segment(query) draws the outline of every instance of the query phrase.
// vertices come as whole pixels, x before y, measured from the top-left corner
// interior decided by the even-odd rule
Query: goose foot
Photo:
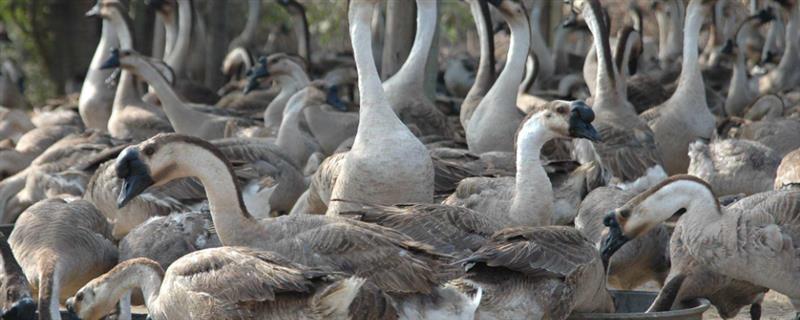
[[[755,303],[750,306],[750,314],[751,320],[760,320],[762,311],[762,307],[760,303]]]

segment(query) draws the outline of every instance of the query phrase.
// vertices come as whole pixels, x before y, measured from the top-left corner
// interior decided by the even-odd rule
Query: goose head
[[[149,8],[156,11],[166,12],[170,12],[172,10],[177,7],[177,3],[173,0],[145,0],[145,5]]]
[[[600,137],[598,133],[591,123],[594,119],[594,112],[582,101],[567,101],[555,100],[548,103],[537,112],[530,113],[522,123],[517,133],[517,140],[524,141],[526,137],[531,136],[538,130],[543,127],[547,129],[548,134],[548,138],[584,138],[593,141],[600,141]]]
[[[140,281],[142,277],[146,277],[144,270],[152,271],[158,277],[163,278],[164,272],[160,265],[156,262],[146,258],[136,258],[122,262],[106,273],[90,281],[76,292],[75,295],[67,299],[65,304],[68,313],[73,319],[90,320],[98,320],[113,312],[117,305],[118,299],[125,290],[129,290],[134,281]]]
[[[245,94],[259,87],[262,82],[267,81],[274,80],[280,84],[283,79],[291,78],[293,75],[305,73],[305,67],[306,63],[303,58],[282,53],[273,54],[268,57],[259,57],[257,64],[247,72],[248,83],[244,90]]]
[[[691,207],[696,199],[710,199],[715,202],[718,211],[719,205],[709,184],[701,179],[690,175],[677,175],[667,179],[645,191],[630,200],[625,204],[609,213],[603,220],[604,224],[609,228],[608,237],[602,241],[601,254],[604,263],[608,262],[612,255],[627,242],[649,231],[661,223],[673,217],[687,212]]]
[[[2,314],[2,319],[17,320],[30,319],[34,319],[37,308],[36,302],[28,295],[27,297],[23,297],[17,300],[11,305],[9,309],[5,310]]]
[[[522,3],[516,1],[510,0],[488,0],[488,2],[496,8],[507,21],[521,21],[527,24],[527,11],[524,7]]]
[[[186,160],[188,155],[195,153],[199,148],[204,149],[211,153],[214,157],[223,161],[232,175],[232,170],[224,155],[210,143],[200,138],[177,134],[159,134],[136,145],[130,146],[123,150],[115,160],[115,165],[116,176],[123,181],[117,201],[118,207],[123,207],[131,200],[152,186],[159,186],[175,179],[193,176],[193,172],[201,171],[207,165],[199,161]],[[181,158],[185,160],[179,164]]]
[[[301,90],[306,92],[307,99],[312,103],[325,103],[340,111],[347,111],[347,107],[343,101],[339,98],[339,85],[330,85],[327,81],[321,80],[317,80],[310,83],[306,88]]]
[[[99,17],[109,19],[114,11],[115,10],[119,10],[122,12],[126,12],[125,8],[126,8],[125,4],[119,0],[98,0],[94,6],[90,10],[85,13],[85,16],[90,17]]]
[[[111,54],[100,67],[100,69],[108,69],[121,68],[129,70],[138,75],[138,67],[147,66],[155,68],[159,73],[168,83],[173,84],[175,79],[175,74],[171,67],[161,60],[144,56],[133,50],[120,50],[117,48],[111,49]]]

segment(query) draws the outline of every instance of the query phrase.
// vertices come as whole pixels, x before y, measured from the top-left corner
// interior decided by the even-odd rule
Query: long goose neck
[[[236,245],[248,245],[253,239],[244,239],[239,235],[248,234],[244,231],[255,227],[256,222],[246,209],[233,169],[226,161],[221,153],[195,145],[187,144],[182,144],[174,149],[175,163],[179,164],[179,170],[186,176],[198,177],[205,189],[214,225],[222,244],[227,246]]]
[[[177,132],[182,133],[193,132],[200,121],[208,120],[205,115],[186,106],[178,96],[162,74],[158,72],[154,66],[140,57],[135,57],[131,62],[135,72],[145,80],[155,91],[170,122],[174,127]]]
[[[520,16],[509,16],[503,12],[503,17],[509,25],[511,32],[510,45],[506,64],[492,87],[486,95],[492,99],[502,99],[503,103],[497,103],[498,106],[506,106],[510,104],[516,105],[516,100],[518,88],[522,80],[525,69],[525,64],[528,54],[530,43],[530,28],[527,17],[524,14]]]
[[[305,10],[301,4],[297,3],[289,4],[293,17],[293,28],[296,30],[298,43],[297,44],[298,54],[308,62],[311,63],[310,48],[310,36],[307,18]]]
[[[683,6],[683,0],[671,0],[672,6],[670,18],[670,30],[667,42],[670,46],[669,54],[675,54],[681,47],[685,38],[684,31],[685,31],[683,22],[685,9]]]
[[[553,191],[552,186],[540,158],[541,149],[545,143],[554,137],[551,131],[540,123],[538,114],[526,123],[524,128],[520,131],[517,143],[516,158],[516,167],[515,192],[510,211],[513,217],[517,219],[519,223],[542,225],[549,225],[551,221],[553,201]]]
[[[288,102],[296,92],[309,83],[309,79],[305,73],[301,71],[286,75],[275,76],[274,81],[280,88],[278,95],[273,99],[267,107],[264,114],[264,126],[273,130],[278,130],[282,122],[283,116],[285,109],[288,105]]]
[[[552,63],[552,54],[549,47],[547,45],[542,34],[539,29],[540,25],[539,22],[541,18],[543,8],[540,3],[537,3],[532,10],[530,20],[531,50],[539,62],[537,66],[540,71],[537,72],[537,79],[550,79],[554,72],[554,67]]]
[[[704,18],[701,0],[692,0],[689,5],[688,12],[686,18],[686,27],[684,31],[683,52],[682,70],[678,87],[674,95],[683,96],[689,92],[696,93],[700,90],[704,90],[704,86],[700,66],[698,62],[698,40],[700,31]]]
[[[113,301],[117,302],[133,289],[140,288],[142,292],[146,306],[153,313],[152,308],[158,305],[158,300],[163,278],[163,272],[155,262],[141,263],[137,263],[130,262],[113,269],[105,276],[109,277],[104,282],[111,290],[107,297]]]
[[[358,131],[357,137],[365,135],[364,130],[374,126],[382,126],[390,122],[401,122],[388,103],[374,60],[371,39],[371,19],[375,5],[368,3],[353,2],[349,11],[350,31],[351,41],[353,48],[353,54],[357,69],[358,81],[358,87],[360,95],[360,106]]]
[[[257,31],[258,25],[261,15],[261,0],[248,0],[248,14],[245,27],[242,32],[237,38],[241,40],[246,44],[249,45],[252,43],[255,36],[255,32]]]
[[[132,73],[122,70],[115,97],[112,112],[120,112],[128,102],[135,101],[139,99],[138,93],[135,87],[135,82]],[[131,23],[128,16],[119,9],[111,11],[110,20],[114,30],[116,30],[117,36],[121,50],[130,50],[134,49],[134,43],[131,31]]]
[[[111,49],[119,46],[119,42],[117,32],[110,21],[103,19],[102,23],[101,36],[96,50],[90,63],[89,72],[103,72],[99,70],[100,67],[110,55]],[[106,71],[102,73],[111,73],[111,71]],[[86,81],[88,81],[92,78],[87,77]]]
[[[421,93],[424,87],[425,75],[425,69],[432,42],[435,32],[437,16],[437,6],[436,1],[430,0],[417,0],[417,26],[414,41],[408,57],[396,74],[392,78],[400,79],[405,83],[412,85]]]
[[[177,39],[178,30],[179,30],[175,20],[174,8],[170,8],[165,10],[157,10],[156,12],[161,19],[164,25],[165,31],[165,35],[164,52],[163,57],[169,57],[174,47],[175,43]]]
[[[597,61],[596,81],[594,95],[594,99],[595,103],[593,107],[597,112],[602,111],[606,108],[622,107],[621,99],[617,90],[617,83],[618,74],[611,55],[611,50],[609,42],[609,32],[607,28],[607,24],[600,21],[603,18],[601,9],[598,2],[592,1],[584,12],[584,18],[589,28],[593,35],[593,39]]]
[[[190,48],[194,14],[193,9],[193,0],[178,0],[178,33],[175,45],[170,56],[165,59],[165,61],[174,71],[176,75],[182,75],[185,70],[185,63]]]
[[[59,301],[60,297],[61,281],[61,272],[57,262],[58,257],[54,254],[40,254],[39,269],[38,311],[40,320],[60,320],[60,305]]]
[[[784,53],[779,63],[778,69],[782,69],[782,70],[795,68],[800,54],[797,42],[800,41],[798,38],[798,33],[797,29],[800,28],[800,4],[796,4],[792,9],[789,21],[786,25],[784,45],[785,46]]]
[[[478,68],[474,84],[470,89],[465,100],[467,100],[474,96],[483,96],[487,93],[495,79],[495,70],[494,47],[493,34],[491,28],[491,19],[488,6],[485,0],[475,0],[470,2],[471,11],[474,19],[480,44],[480,55]]]
[[[298,167],[302,167],[306,159],[301,159],[304,147],[301,141],[302,137],[300,134],[299,123],[302,111],[306,103],[306,94],[303,92],[296,92],[289,100],[284,111],[283,116],[276,140],[276,144],[289,155]]]

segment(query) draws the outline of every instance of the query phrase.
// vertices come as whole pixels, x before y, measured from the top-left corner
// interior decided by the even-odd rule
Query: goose
[[[644,121],[637,116],[632,105],[624,97],[624,83],[612,59],[608,36],[607,23],[601,21],[602,9],[598,1],[590,1],[584,6],[583,15],[593,35],[598,59],[596,77],[596,88],[592,108],[597,117],[594,123],[599,133],[601,143],[594,143],[584,140],[576,142],[575,152],[579,162],[584,163],[596,160],[609,170],[612,179],[610,183],[633,191],[645,189],[666,177],[653,133]]]
[[[556,100],[549,103],[545,111],[529,114],[523,121],[516,139],[517,146],[516,159],[516,176],[496,178],[478,177],[466,178],[459,183],[455,192],[442,202],[444,204],[469,208],[486,215],[506,227],[524,225],[540,226],[551,225],[554,206],[553,188],[542,165],[540,154],[543,145],[553,138],[560,137],[572,137],[598,140],[598,135],[591,123],[594,118],[592,110],[582,101],[569,102]]]
[[[119,142],[106,134],[95,131],[87,131],[82,133],[69,135],[59,140],[46,149],[43,153],[34,159],[26,169],[0,182],[0,211],[4,214],[0,220],[4,223],[12,223],[24,209],[37,202],[51,196],[68,194],[74,196],[79,196],[85,189],[88,178],[86,173],[71,168],[108,149]]]
[[[800,22],[800,6],[796,5],[792,6],[783,4],[783,10],[789,11],[789,19],[785,29],[784,52],[777,67],[759,79],[759,89],[761,93],[778,93],[796,88],[800,81],[800,77],[795,69],[800,62],[798,58],[800,54],[797,44],[799,35],[798,36],[797,27]]]
[[[245,26],[241,33],[234,38],[228,45],[228,51],[232,52],[239,48],[246,50],[253,49],[255,46],[256,34],[261,15],[261,7],[262,5],[261,0],[247,0],[247,17]]]
[[[495,78],[495,67],[494,46],[491,17],[487,1],[483,0],[469,0],[470,9],[475,23],[480,44],[480,56],[474,83],[467,93],[460,107],[459,118],[461,124],[463,128],[468,129],[469,121],[480,102],[492,86]]]
[[[5,235],[0,232],[0,256],[2,259],[2,277],[0,277],[0,289],[2,289],[0,296],[0,315],[5,319],[33,319],[37,308],[34,300],[29,282],[14,255]]]
[[[193,137],[176,134],[161,134],[138,145],[129,147],[118,156],[115,167],[119,178],[124,180],[118,203],[121,207],[153,184],[157,186],[174,179],[191,176],[197,177],[206,189],[213,222],[221,243],[226,246],[240,246],[277,252],[293,262],[307,265],[324,266],[356,276],[363,276],[387,294],[398,298],[396,308],[401,318],[426,317],[426,314],[449,314],[456,318],[471,318],[477,303],[474,299],[442,286],[447,281],[455,278],[458,272],[450,267],[448,257],[434,251],[429,246],[416,242],[396,231],[344,218],[314,215],[293,215],[257,220],[247,211],[230,165],[218,149],[209,143]],[[352,2],[351,17],[367,18],[372,12],[374,2]],[[445,303],[452,309],[446,310],[438,302]]]
[[[760,59],[758,64],[761,66],[768,64],[774,63],[776,58],[780,58],[780,52],[783,52],[784,26],[783,21],[779,14],[772,21],[768,30],[761,53]],[[779,3],[771,2],[767,4],[767,9],[776,12],[780,12]]]
[[[768,11],[762,10],[759,14],[749,17],[740,23],[734,36],[734,40],[727,42],[722,52],[732,52],[735,60],[731,77],[731,82],[725,102],[725,113],[729,116],[743,116],[745,108],[756,100],[758,96],[758,91],[754,87],[758,82],[752,83],[748,77],[748,73],[744,49],[745,41],[742,31],[745,26],[754,22],[765,23],[774,19],[774,15]]]
[[[323,152],[328,155],[333,154],[338,147],[346,140],[355,136],[358,128],[359,116],[357,112],[345,112],[338,110],[342,104],[338,97],[333,93],[334,84],[319,81],[315,81],[305,88],[307,92],[306,96],[309,101],[303,111],[306,123],[310,132],[319,144]]]
[[[765,119],[758,121],[746,122],[737,129],[737,131],[729,137],[756,141],[770,147],[778,153],[779,157],[782,157],[800,146],[800,120],[792,118],[779,118],[777,119]]]
[[[107,131],[109,117],[110,117],[115,95],[115,88],[104,83],[112,74],[113,70],[101,70],[99,67],[108,57],[112,48],[119,47],[119,41],[110,21],[102,19],[101,36],[94,54],[91,61],[81,89],[78,108],[82,120],[86,127],[97,130]],[[95,6],[86,13],[86,16],[99,16],[103,0],[99,0]]]
[[[198,44],[194,42],[205,40],[193,36],[193,32],[197,32],[199,25],[198,17],[195,16],[193,0],[178,0],[172,1],[154,0],[147,4],[157,13],[164,23],[167,30],[179,30],[174,38],[174,44],[170,47],[165,47],[171,49],[169,53],[164,55],[164,60],[174,72],[176,76],[175,89],[179,95],[192,103],[215,104],[220,98],[215,92],[188,78],[189,68],[193,68],[193,58],[192,47]],[[175,25],[175,18],[176,10],[178,15],[178,26]],[[153,103],[157,101],[150,96],[147,101]]]
[[[444,68],[444,70],[440,71],[440,78],[443,83],[447,93],[453,97],[463,99],[474,84],[475,80],[477,66],[473,58],[466,52],[461,52],[452,57],[449,58]]]
[[[145,258],[139,258],[126,261],[82,287],[67,303],[69,313],[86,320],[96,320],[113,310],[113,301],[123,296],[128,289],[140,288],[146,297],[146,304],[150,318],[156,320],[185,318],[208,319],[249,319],[264,318],[297,319],[349,319],[348,309],[358,293],[364,280],[356,277],[345,278],[334,272],[293,263],[274,253],[239,247],[227,247],[202,250],[184,256],[171,265],[166,271],[155,261]],[[239,278],[244,274],[250,275],[247,280]]]
[[[0,106],[0,135],[6,139],[10,139],[13,141],[17,141],[25,133],[35,128],[35,126],[29,117],[22,110],[12,109]]]
[[[800,187],[800,149],[793,151],[784,156],[777,170],[776,177],[774,184],[774,189],[776,190],[795,189]]]
[[[612,287],[628,290],[632,290],[645,284],[649,281],[653,281],[658,285],[662,287],[670,271],[669,242],[670,236],[666,226],[660,225],[638,238],[633,240],[618,251],[607,263],[608,282]],[[589,193],[580,205],[579,211],[575,221],[575,228],[589,240],[597,246],[601,244],[606,232],[603,223],[604,216],[611,210],[622,205],[636,195],[636,193],[613,187],[599,187]]]
[[[163,269],[168,269],[171,264],[180,258],[192,252],[209,248],[220,247],[221,243],[214,232],[210,215],[208,211],[201,209],[201,211],[193,211],[178,213],[173,213],[168,216],[160,216],[151,218],[131,230],[119,243],[119,258],[120,262],[142,257],[151,259],[158,263]],[[145,304],[141,292],[134,290],[130,302],[135,305]]]
[[[41,319],[62,319],[59,312],[60,304],[90,280],[108,271],[117,263],[118,257],[117,249],[110,237],[110,227],[103,216],[88,202],[79,200],[69,203],[61,199],[48,199],[34,204],[21,215],[9,237],[8,242],[33,289],[34,293],[38,295],[38,309]],[[124,305],[124,301],[119,302]]]
[[[605,287],[605,276],[600,257],[595,247],[576,230],[570,227],[550,226],[552,227],[517,227],[504,229],[494,234],[488,242],[472,255],[460,261],[468,271],[464,281],[475,284],[485,290],[486,294],[476,312],[476,318],[485,319],[565,319],[573,312],[614,312],[613,300]]]
[[[184,103],[181,98],[177,95],[168,82],[149,61],[136,51],[130,50],[115,50],[102,67],[107,68],[115,68],[119,67],[142,78],[152,86],[159,97],[168,119],[177,132],[207,139],[218,139],[226,136],[226,132],[233,124],[254,125],[254,120],[237,117],[216,115],[203,112],[189,104]]]
[[[699,140],[690,144],[689,149],[690,164],[687,172],[704,180],[709,183],[718,195],[730,195],[741,194],[750,195],[765,191],[772,190],[776,173],[781,160],[780,156],[772,149],[758,142],[738,139],[723,139],[709,143]]]
[[[511,152],[514,148],[514,138],[515,131],[524,116],[516,107],[517,89],[523,77],[524,67],[530,41],[530,27],[524,8],[518,4],[507,0],[503,0],[493,4],[498,8],[501,14],[511,28],[512,36],[505,67],[489,90],[475,109],[465,129],[468,147],[471,152],[477,154],[493,151],[502,151]]]
[[[773,94],[767,94],[759,97],[750,105],[745,108],[743,118],[747,120],[757,121],[758,120],[774,120],[784,117],[784,113],[788,113],[786,109],[785,103],[780,96]]]
[[[358,203],[359,208],[342,214],[398,230],[417,240],[434,246],[437,250],[462,257],[475,251],[486,242],[489,236],[504,226],[522,224],[532,224],[532,220],[546,226],[554,213],[543,210],[554,210],[557,204],[552,198],[544,199],[536,193],[552,193],[548,184],[538,190],[527,190],[516,198],[533,197],[543,209],[530,207],[519,208],[517,212],[501,212],[509,209],[509,205],[503,204],[501,209],[489,208],[481,208],[482,212],[459,206],[454,206],[447,204],[427,204],[417,203],[392,206]],[[591,110],[581,103],[552,102],[546,109],[528,117],[522,125],[518,139],[520,154],[525,154],[519,160],[528,158],[537,159],[528,149],[541,147],[541,143],[555,136],[591,137],[594,131],[591,125]],[[537,169],[533,163],[525,167],[520,167],[517,172],[545,171],[541,166]],[[348,200],[324,199],[335,202]],[[531,216],[530,211],[543,217]],[[531,182],[530,177],[525,180]]]
[[[133,73],[122,70],[117,87],[110,117],[108,123],[108,131],[114,138],[142,140],[160,132],[171,132],[172,128],[159,109],[142,101],[135,87]],[[105,20],[109,21],[116,32],[122,50],[133,50],[133,41],[130,18],[126,15],[127,9],[117,0],[103,0],[100,4],[99,15]]]
[[[264,112],[264,125],[268,136],[275,136],[280,127],[284,111],[290,98],[301,89],[309,85],[310,80],[303,67],[290,56],[282,53],[278,53],[268,57],[260,57],[254,69],[251,69],[248,86],[244,90],[245,94],[249,93],[264,78],[274,82],[280,89],[279,93],[275,97],[267,106]]]
[[[0,181],[21,171],[28,167],[34,159],[40,155],[50,146],[62,138],[70,134],[78,133],[81,129],[74,126],[47,126],[49,127],[36,128],[25,133],[14,146],[0,148]]]
[[[713,271],[732,278],[774,290],[789,297],[800,317],[800,289],[797,285],[800,276],[798,272],[798,249],[792,245],[792,239],[798,237],[798,215],[800,211],[800,193],[793,191],[770,191],[750,196],[726,208],[721,208],[710,186],[699,178],[686,175],[676,175],[635,197],[609,214],[603,221],[610,227],[609,236],[601,248],[603,259],[607,259],[624,243],[651,229],[655,225],[677,214],[682,214],[676,225],[683,230],[680,239],[693,259]]]
[[[288,212],[305,188],[302,174],[280,150],[276,145],[263,140],[232,138],[214,140],[213,143],[233,165],[239,183],[244,186],[243,197],[246,207],[258,218],[271,216],[273,212]],[[122,208],[117,207],[117,198],[123,187],[123,181],[117,177],[113,162],[98,158],[95,161],[100,163],[89,181],[83,194],[83,198],[93,203],[112,225],[112,234],[115,239],[121,239],[137,226],[154,217],[189,211],[206,198],[202,188],[195,180],[183,179],[149,189]],[[116,153],[106,153],[107,157],[116,157],[122,149],[117,149]]]
[[[281,149],[292,161],[295,166],[299,168],[304,168],[309,159],[313,154],[322,152],[321,146],[312,135],[308,131],[301,128],[301,120],[305,120],[304,108],[317,101],[324,101],[324,96],[319,96],[320,90],[312,90],[310,86],[295,93],[289,100],[285,109],[275,142]]]
[[[419,130],[421,136],[434,135],[449,137],[451,134],[447,120],[445,116],[424,93],[425,69],[434,36],[437,18],[437,5],[435,1],[423,0],[417,0],[417,27],[413,45],[406,60],[397,72],[389,78],[385,80],[382,86],[385,93],[385,99],[403,123]]]
[[[243,88],[240,84],[246,79],[246,72],[251,69],[254,65],[253,57],[249,51],[242,47],[236,47],[227,53],[223,61],[221,71],[228,81],[223,87],[219,89],[217,93],[223,97],[215,104],[222,107],[227,106],[228,102],[223,100],[227,98],[228,94],[236,93],[240,93]]]
[[[312,63],[309,28],[305,8],[302,4],[294,0],[281,0],[277,2],[284,7],[285,7],[292,17],[293,29],[296,34],[297,44],[297,54],[310,64]]]
[[[702,0],[692,0],[689,4],[686,19],[686,30],[684,34],[682,70],[676,91],[665,103],[643,113],[642,117],[647,121],[654,134],[657,147],[667,173],[671,175],[678,173],[685,173],[689,164],[688,149],[690,143],[698,139],[710,140],[715,129],[715,119],[708,107],[706,101],[705,88],[698,60],[697,44],[700,30],[704,19]]]
[[[434,174],[433,165],[428,150],[399,119],[392,109],[392,105],[380,84],[378,74],[374,63],[371,45],[371,30],[370,21],[377,1],[370,0],[352,3],[349,11],[350,31],[357,68],[360,99],[359,125],[354,140],[352,150],[346,154],[331,194],[331,198],[385,204],[409,202],[432,203],[434,188]],[[419,2],[420,24],[429,23],[423,17],[435,16],[435,3]],[[326,215],[336,215],[339,211],[347,210],[347,204],[340,202],[333,202],[328,208]],[[427,55],[430,39],[425,41],[424,50],[421,38],[415,52],[423,51],[412,56]],[[427,37],[425,32],[420,32],[419,37]],[[377,181],[391,181],[391,183],[373,183]],[[405,65],[414,64],[409,61],[416,61],[410,58]],[[395,76],[405,74],[401,69]],[[386,170],[386,165],[391,166],[391,170]]]
[[[761,315],[761,304],[768,289],[745,281],[735,279],[721,274],[700,263],[692,257],[682,239],[683,233],[681,226],[676,226],[672,234],[670,244],[670,259],[671,263],[670,274],[667,281],[649,308],[647,312],[659,312],[686,308],[691,301],[698,298],[705,298],[709,300],[723,319],[734,318],[742,307],[750,305],[749,312],[752,320],[759,319]]]
[[[658,59],[662,69],[666,69],[675,64],[682,53],[681,49],[686,41],[685,32],[688,28],[688,23],[686,23],[687,27],[685,29],[683,19],[686,9],[682,0],[670,0],[663,10],[656,10],[656,17],[659,28],[659,42]],[[685,51],[683,55],[685,60]]]

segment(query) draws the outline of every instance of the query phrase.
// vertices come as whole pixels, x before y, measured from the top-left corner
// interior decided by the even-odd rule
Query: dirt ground
[[[778,319],[793,319],[795,313],[789,299],[784,295],[772,291],[768,292],[762,305],[762,315],[761,319],[767,320]],[[704,315],[704,319],[721,319],[714,308],[712,306]],[[746,306],[740,312],[734,319],[750,319],[749,310]]]

